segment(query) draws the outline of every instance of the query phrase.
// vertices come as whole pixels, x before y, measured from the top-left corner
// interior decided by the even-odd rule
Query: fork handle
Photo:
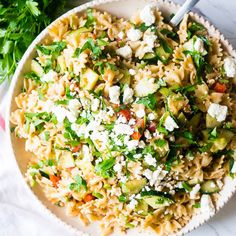
[[[200,1],[198,0],[186,0],[185,2],[177,12],[173,18],[171,19],[170,23],[175,26],[177,26],[183,18],[185,14],[186,14]]]

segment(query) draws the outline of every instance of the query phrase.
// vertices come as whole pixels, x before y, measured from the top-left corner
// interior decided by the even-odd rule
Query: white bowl
[[[10,113],[16,109],[16,105],[14,100],[15,96],[20,93],[23,82],[22,78],[24,73],[30,71],[30,62],[35,54],[35,46],[48,37],[47,28],[33,41],[20,62],[12,80],[11,87],[9,93],[9,101],[7,105],[8,110],[6,122],[7,128],[7,137],[10,151],[12,156],[14,156],[21,173],[20,177],[22,180],[25,173],[30,154],[25,151],[24,146],[24,140],[17,138],[10,133],[10,120],[9,122]],[[176,12],[179,7],[178,5],[162,0],[151,1],[143,0],[123,0],[119,1],[115,0],[97,0],[74,8],[59,18],[60,19],[65,18],[71,14],[76,13],[80,14],[89,7],[94,7],[97,9],[106,11],[119,17],[130,18],[138,9],[142,9],[146,5],[151,3],[156,5],[162,11],[164,15],[170,14]],[[82,235],[84,231],[94,236],[100,235],[98,223],[94,223],[87,227],[84,227],[79,220],[79,219],[66,216],[65,211],[63,208],[56,207],[49,202],[44,195],[40,187],[35,187],[32,189],[27,185],[25,184],[35,200],[35,204],[39,205],[49,214],[58,220],[59,223],[68,227],[73,232],[77,232],[77,235]],[[206,21],[200,16],[196,14],[190,13],[192,18],[198,22],[202,23],[208,30],[209,34],[220,39],[225,50],[232,56],[236,57],[236,53],[226,39],[210,23]],[[225,181],[225,185],[223,189],[220,193],[219,199],[216,205],[217,212],[229,199],[234,193],[236,186],[236,179],[226,178]],[[193,217],[187,225],[175,234],[177,235],[181,235],[191,231],[208,220],[213,215],[204,214],[200,214]],[[128,235],[153,235],[149,232],[141,233],[136,229],[128,231]],[[114,233],[114,235],[119,235],[119,233]]]

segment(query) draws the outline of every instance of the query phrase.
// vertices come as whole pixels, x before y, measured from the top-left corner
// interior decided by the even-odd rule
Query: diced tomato
[[[127,109],[123,109],[121,110],[120,110],[118,114],[125,117],[128,122],[132,117],[131,112],[131,111]]]
[[[141,136],[140,132],[135,132],[131,135],[132,139],[137,140],[139,140],[140,139],[142,135]]]
[[[91,201],[95,199],[95,198],[92,194],[88,194],[84,197],[83,201],[86,203]]]
[[[151,122],[148,126],[148,130],[153,133],[156,131],[156,124],[153,122]]]
[[[60,177],[54,175],[50,175],[50,180],[52,183],[54,187],[58,187],[58,182],[60,181]]]
[[[224,92],[228,89],[227,88],[225,84],[220,84],[222,83],[217,82],[214,87],[214,90],[217,92],[222,93],[226,93]]]
[[[74,153],[78,152],[81,148],[81,144],[78,145],[74,147],[70,147],[72,148],[72,152]]]

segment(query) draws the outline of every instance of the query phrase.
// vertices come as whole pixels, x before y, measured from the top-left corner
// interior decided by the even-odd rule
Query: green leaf
[[[50,136],[50,135],[49,131],[45,131],[44,134],[44,140],[47,141],[49,140]]]
[[[160,39],[160,43],[166,53],[172,53],[173,51],[173,50],[164,39]]]
[[[95,21],[95,19],[93,15],[93,9],[89,8],[87,11],[87,20],[84,26],[84,27],[89,28],[89,27],[94,25]]]
[[[139,29],[140,31],[145,32],[149,27],[150,26],[146,26],[145,23],[142,23],[138,26],[136,26],[136,29]]]
[[[104,196],[100,193],[97,192],[93,192],[92,195],[97,198],[100,199],[102,199]]]
[[[138,104],[142,104],[148,108],[149,109],[154,110],[156,108],[157,102],[156,98],[154,94],[150,94],[147,96],[142,98],[137,101]]]
[[[127,197],[124,195],[120,195],[118,198],[119,202],[127,202]]]
[[[9,54],[13,51],[14,45],[13,41],[6,40],[2,46],[1,45],[0,53],[4,55]]]
[[[178,36],[177,35],[174,31],[171,31],[167,29],[163,29],[159,32],[162,34],[167,36],[168,37],[172,39],[174,39]]]
[[[39,9],[38,8],[38,3],[33,1],[26,1],[26,3],[25,3],[32,15],[37,16],[39,16],[41,13]]]
[[[85,188],[83,189],[87,190],[87,184],[85,180],[79,175],[78,174],[75,178],[75,182],[70,184],[69,187],[69,189],[75,191],[79,192],[81,189],[81,188]]]
[[[31,79],[37,82],[38,84],[40,82],[40,78],[33,72],[28,72],[30,73],[26,73],[24,76],[24,78],[29,79]]]
[[[153,142],[157,145],[157,146],[161,148],[165,146],[167,143],[167,141],[163,139],[158,139]]]
[[[187,192],[189,192],[193,189],[192,188],[187,182],[184,182],[183,181],[182,186]]]
[[[109,158],[111,159],[106,159],[99,163],[95,166],[95,170],[97,174],[105,178],[108,178],[112,176],[113,174],[113,167],[115,164],[115,158]]]
[[[66,47],[66,42],[62,41],[57,41],[59,42],[54,42],[50,45],[38,45],[35,47],[45,55],[51,55],[58,56],[62,50],[63,51]]]

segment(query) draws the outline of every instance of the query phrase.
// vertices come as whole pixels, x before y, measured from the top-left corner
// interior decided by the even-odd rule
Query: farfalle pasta
[[[15,99],[18,108],[11,114],[11,120],[14,131],[17,136],[25,139],[25,150],[32,153],[27,169],[26,178],[33,188],[38,183],[49,200],[59,207],[63,207],[69,216],[74,217],[78,216],[86,225],[94,221],[101,221],[102,235],[108,235],[115,230],[126,231],[131,228],[138,227],[142,230],[151,229],[160,235],[170,235],[185,226],[194,215],[200,212],[211,214],[215,211],[214,207],[224,183],[224,178],[229,174],[233,179],[236,173],[235,138],[235,96],[233,92],[235,88],[236,65],[235,60],[224,51],[218,38],[210,37],[204,26],[192,20],[187,14],[179,26],[175,28],[168,24],[159,10],[151,6],[147,6],[129,20],[117,18],[106,12],[89,9],[81,16],[72,15],[68,18],[58,21],[49,28],[49,38],[43,43],[37,46],[37,54],[31,62],[31,71],[25,74],[22,91]]]

